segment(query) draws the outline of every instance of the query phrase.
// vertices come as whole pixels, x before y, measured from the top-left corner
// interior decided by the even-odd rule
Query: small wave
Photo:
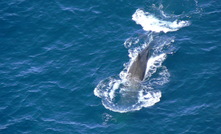
[[[176,31],[183,27],[189,26],[191,24],[187,21],[180,21],[176,20],[171,22],[169,21],[167,21],[161,20],[157,18],[153,15],[140,9],[137,9],[135,13],[132,16],[132,21],[133,19],[136,23],[141,25],[145,31],[151,31],[159,33],[157,32],[164,32],[164,33]]]

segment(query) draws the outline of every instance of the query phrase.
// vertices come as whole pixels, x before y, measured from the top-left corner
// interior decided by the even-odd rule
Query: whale
[[[147,66],[148,61],[150,57],[150,45],[148,45],[148,46],[144,48],[141,52],[140,51],[134,60],[133,60],[129,67],[127,72],[129,80],[129,81],[136,82],[140,82],[144,80]]]

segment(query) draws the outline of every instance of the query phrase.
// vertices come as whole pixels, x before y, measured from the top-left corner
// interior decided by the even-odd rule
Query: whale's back
[[[131,65],[128,70],[128,72],[130,79],[132,79],[136,81],[141,81],[143,80],[145,76],[146,68],[149,57],[149,46],[147,47],[139,53]]]

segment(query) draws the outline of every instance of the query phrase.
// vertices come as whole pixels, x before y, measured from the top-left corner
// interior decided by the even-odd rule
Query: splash
[[[183,27],[189,26],[191,24],[187,21],[180,21],[176,20],[171,22],[169,21],[167,21],[161,20],[157,18],[153,15],[147,12],[142,11],[144,10],[137,9],[135,13],[132,16],[132,20],[133,20],[138,24],[142,26],[145,31],[151,31],[159,33],[157,32],[164,32],[164,33],[176,31]]]
[[[126,66],[124,70],[120,72],[119,76],[116,76],[110,77],[100,82],[97,86],[94,91],[94,94],[102,99],[102,103],[105,107],[106,108],[112,111],[123,113],[131,111],[139,110],[144,107],[147,107],[152,106],[156,103],[160,101],[161,95],[162,97],[160,90],[154,89],[153,90],[153,85],[158,83],[159,82],[153,79],[160,79],[164,81],[165,84],[168,80],[169,71],[166,71],[166,68],[162,68],[161,64],[166,58],[165,54],[163,54],[150,58],[150,63],[147,67],[148,71],[146,73],[145,78],[150,80],[153,83],[146,84],[145,82],[140,84],[131,86],[128,82],[127,77],[127,69],[128,69],[130,65]],[[155,71],[156,73],[157,68],[161,68],[160,72],[162,75],[156,78],[152,78],[150,77]],[[132,56],[131,61],[132,63],[134,59]],[[133,53],[137,53],[137,48],[135,52]],[[135,55],[137,54],[132,54]]]
[[[127,48],[129,53],[128,55],[130,59],[129,62],[124,64],[124,69],[117,75],[109,77],[99,82],[94,91],[94,95],[101,98],[103,106],[111,111],[123,113],[133,111],[139,110],[145,107],[150,107],[159,102],[162,95],[161,91],[157,88],[163,85],[169,81],[170,74],[166,66],[162,64],[167,57],[167,54],[173,53],[174,49],[171,45],[174,41],[174,37],[160,36],[154,37],[153,34],[157,32],[163,32],[165,33],[179,30],[181,28],[189,25],[189,21],[180,21],[176,20],[172,22],[161,20],[150,14],[139,9],[137,9],[132,18],[136,23],[141,25],[145,31],[153,31],[138,37],[132,37],[127,39],[124,43],[125,48]],[[145,77],[144,81],[137,84],[132,83],[132,85],[128,79],[128,70],[136,58],[139,52],[140,52],[150,44],[152,41],[154,45],[151,46],[151,56],[148,61],[146,68]]]

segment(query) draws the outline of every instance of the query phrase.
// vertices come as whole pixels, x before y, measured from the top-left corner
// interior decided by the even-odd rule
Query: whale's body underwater
[[[148,59],[150,58],[150,48],[149,46],[151,45],[148,46],[140,52],[130,66],[127,72],[129,77],[129,81],[136,82],[140,82],[144,80],[147,66]]]

